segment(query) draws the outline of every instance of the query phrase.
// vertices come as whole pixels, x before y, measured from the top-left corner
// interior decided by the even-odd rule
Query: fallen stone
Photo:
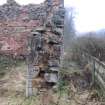
[[[52,19],[53,23],[56,25],[61,25],[65,22],[64,21],[59,15],[54,15]]]

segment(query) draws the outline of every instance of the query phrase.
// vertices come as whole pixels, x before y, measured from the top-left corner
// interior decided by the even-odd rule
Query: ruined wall
[[[28,62],[29,66],[27,74],[28,81],[27,82],[26,91],[27,89],[26,94],[28,96],[32,95],[36,92],[34,91],[36,88],[41,89],[45,88],[47,89],[52,88],[58,82],[59,78],[59,74],[61,59],[63,44],[63,39],[64,23],[64,19],[65,11],[63,5],[63,1],[59,0],[47,0],[45,1],[46,7],[46,12],[47,16],[43,25],[43,26],[36,28],[33,30],[31,35],[29,39],[29,48],[28,46],[29,51]]]
[[[0,54],[10,54],[16,57],[16,56],[21,55],[25,55],[26,53],[27,38],[31,35],[31,31],[35,29],[35,28],[39,26],[43,26],[46,22],[47,18],[50,22],[51,19],[50,18],[55,9],[56,10],[58,8],[59,2],[55,0],[50,1],[49,3],[46,1],[43,3],[39,5],[35,5],[33,4],[22,6],[17,3],[13,0],[7,0],[7,3],[1,6],[0,7]],[[53,11],[50,11],[51,10]]]
[[[26,49],[27,40],[27,36],[31,35],[31,31],[36,27],[38,26],[42,26],[44,21],[46,17],[46,5],[44,3],[39,5],[33,5],[33,4],[22,6],[18,4],[13,0],[7,0],[7,3],[1,6],[0,7],[0,53],[10,54],[15,56],[20,55],[25,55]]]
[[[18,55],[23,55],[27,57],[28,64],[27,77],[26,91],[26,95],[29,96],[34,94],[34,90],[36,87],[39,88],[48,88],[53,86],[58,82],[59,76],[58,77],[59,71],[62,52],[63,42],[64,16],[65,12],[63,5],[64,5],[63,0],[47,0],[43,3],[39,5],[33,5],[33,4],[22,6],[18,4],[13,0],[7,0],[7,3],[1,6],[0,7],[0,54],[12,55],[15,57],[20,56]]]

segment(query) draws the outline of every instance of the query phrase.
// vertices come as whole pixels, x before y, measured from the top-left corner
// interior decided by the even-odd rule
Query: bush
[[[81,36],[83,37],[78,37],[74,42],[72,46],[73,52],[75,54],[77,54],[78,58],[79,58],[82,52],[86,52],[95,57],[96,57],[102,61],[105,61],[105,38],[102,37],[98,38],[100,37],[90,36]]]

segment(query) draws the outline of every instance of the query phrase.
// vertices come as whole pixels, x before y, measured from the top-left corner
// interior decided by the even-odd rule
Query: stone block
[[[59,60],[55,60],[51,59],[52,60],[48,60],[48,66],[51,67],[59,67]]]
[[[64,24],[64,20],[58,15],[54,15],[52,19],[52,20],[55,25],[60,25]]]
[[[55,72],[59,72],[59,67],[50,67],[49,70]]]
[[[45,81],[52,83],[57,83],[58,81],[58,75],[55,73],[45,73],[44,77],[45,79]]]
[[[52,31],[55,35],[62,36],[63,34],[63,30],[59,28],[56,28],[52,29]]]

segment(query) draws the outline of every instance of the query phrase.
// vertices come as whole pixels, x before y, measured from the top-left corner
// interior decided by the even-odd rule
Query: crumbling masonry
[[[7,0],[7,3],[1,6],[0,7],[0,53],[13,55],[13,57],[23,56],[23,55],[27,57],[28,68],[27,73],[26,92],[26,96],[29,96],[34,95],[36,87],[37,88],[39,89],[44,88],[50,88],[55,85],[58,81],[59,77],[59,71],[61,59],[63,44],[63,40],[64,20],[64,15],[65,13],[63,0],[47,0],[43,3],[39,5],[35,5],[31,4],[29,5],[21,6],[18,4],[13,0]]]
[[[61,57],[62,50],[63,44],[63,37],[64,19],[64,13],[63,2],[60,0],[48,0],[45,2],[46,6],[46,16],[44,21],[42,27],[39,27],[34,30],[33,29],[32,35],[30,38],[29,44],[29,48],[30,52],[28,61],[31,61],[29,62],[28,77],[29,77],[27,82],[28,96],[32,95],[34,92],[34,88],[50,88],[56,84],[58,82],[59,78],[59,72]]]

